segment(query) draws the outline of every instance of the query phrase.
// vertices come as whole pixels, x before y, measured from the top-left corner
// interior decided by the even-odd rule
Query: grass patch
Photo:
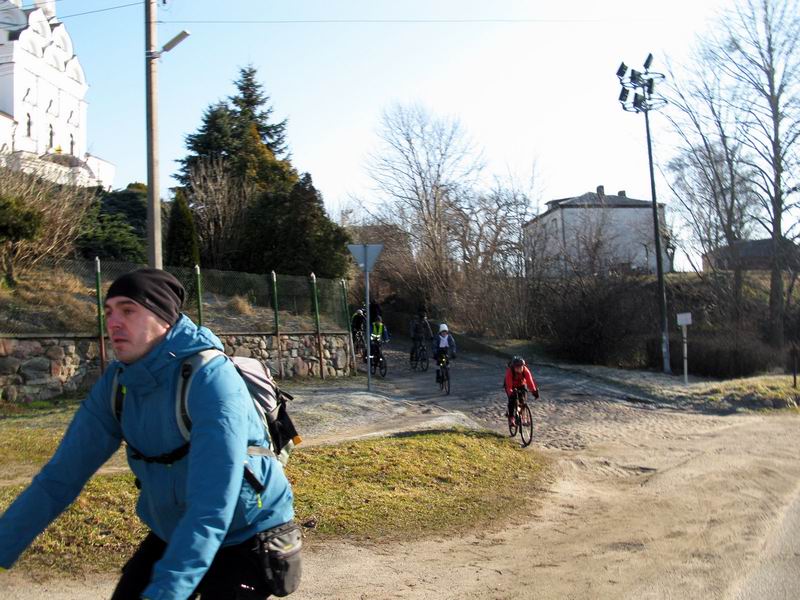
[[[108,572],[119,569],[130,556],[147,533],[147,529],[135,515],[135,503],[138,492],[131,474],[120,475],[96,476],[87,485],[77,500],[41,534],[23,554],[17,564],[22,570],[37,574],[37,578],[63,575],[75,576],[84,573]],[[0,487],[0,510],[4,510],[23,488],[23,486]]]
[[[465,431],[445,431],[420,433],[297,450],[286,470],[294,486],[297,521],[305,522],[314,517],[318,527],[307,532],[314,541],[332,537],[404,539],[502,524],[513,514],[519,514],[520,506],[529,506],[544,476],[544,460],[535,451],[521,450],[514,442],[494,434]],[[118,569],[132,553],[147,531],[134,512],[137,493],[131,474],[94,476],[76,502],[49,527],[20,558],[19,568],[39,574],[72,576],[88,572],[105,572]],[[0,513],[23,488],[23,485],[0,487]]]
[[[419,433],[296,451],[287,469],[295,490],[298,519],[302,521],[313,517],[317,523],[316,535],[363,538],[386,537],[416,538],[420,535],[475,528],[483,524],[502,521],[530,497],[543,475],[543,458],[533,451],[522,451],[512,441],[492,433],[463,431]]]
[[[793,387],[793,378],[789,375],[767,375],[762,376],[743,378],[721,382],[712,382],[692,385],[689,389],[692,396],[699,396],[715,402],[726,402],[736,405],[770,400],[774,402],[778,400],[779,406],[784,406],[800,400],[800,390]]]

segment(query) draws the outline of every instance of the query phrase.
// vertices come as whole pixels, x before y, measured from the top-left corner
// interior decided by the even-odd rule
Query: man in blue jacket
[[[186,291],[174,276],[158,269],[141,269],[119,277],[109,288],[105,302],[106,328],[117,360],[112,363],[82,403],[53,457],[0,518],[0,568],[9,568],[39,533],[75,500],[85,483],[125,441],[129,465],[141,486],[136,513],[151,530],[124,568],[112,599],[186,599],[200,592],[203,599],[266,598],[273,590],[265,581],[262,556],[266,550],[265,533],[293,520],[293,495],[281,465],[268,450],[269,442],[245,385],[231,361],[221,354],[200,367],[193,377],[187,403],[192,426],[188,444],[180,432],[176,414],[176,392],[184,359],[206,349],[223,349],[220,341],[209,329],[198,327],[180,311]],[[114,375],[124,396],[118,419],[111,399]]]

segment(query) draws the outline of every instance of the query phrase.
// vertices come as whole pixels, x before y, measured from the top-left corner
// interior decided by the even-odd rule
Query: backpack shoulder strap
[[[201,351],[184,359],[181,365],[180,380],[176,386],[175,401],[176,418],[179,430],[186,441],[190,441],[191,419],[188,409],[188,404],[189,390],[195,373],[212,360],[218,356],[227,356],[221,351],[213,348]]]
[[[112,380],[111,391],[109,398],[112,414],[117,422],[121,424],[121,418],[125,394],[125,385],[119,385],[118,379],[121,369],[118,368],[115,372]]]

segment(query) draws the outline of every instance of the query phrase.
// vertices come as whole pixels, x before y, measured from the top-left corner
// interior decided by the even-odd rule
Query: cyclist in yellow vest
[[[370,339],[370,354],[378,361],[382,356],[382,351],[381,349],[382,343],[389,341],[389,334],[388,329],[384,324],[380,315],[375,317],[375,319],[372,324]]]

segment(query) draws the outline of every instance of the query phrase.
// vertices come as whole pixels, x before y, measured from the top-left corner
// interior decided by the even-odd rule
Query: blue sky
[[[667,56],[679,67],[696,35],[703,30],[707,19],[731,0],[674,0],[667,2],[608,0],[514,1],[441,0],[393,2],[382,0],[299,0],[292,2],[245,0],[169,0],[158,8],[160,45],[184,28],[193,35],[159,61],[161,190],[173,185],[174,160],[184,155],[183,136],[196,130],[206,106],[230,95],[240,66],[254,64],[278,118],[288,118],[288,140],[296,168],[310,172],[334,217],[351,194],[368,200],[375,197],[364,171],[365,156],[377,145],[376,130],[382,110],[395,102],[418,102],[435,114],[458,118],[487,158],[487,175],[511,172],[524,179],[536,163],[536,193],[543,201],[590,191],[602,183],[609,193],[625,188],[629,196],[650,199],[643,116],[622,112],[616,99],[620,88],[614,74],[621,59],[634,68],[652,51],[657,58],[652,68],[664,67]],[[115,187],[146,180],[144,94],[144,47],[143,4],[73,18],[68,15],[130,3],[125,0],[57,0],[58,15],[63,17],[89,81],[89,151],[117,165]],[[663,163],[671,156],[663,118],[653,114],[656,160]],[[398,22],[311,22],[328,20],[393,20]],[[196,21],[246,21],[242,23],[188,23]],[[669,202],[667,191],[661,184],[659,198]],[[306,21],[258,24],[254,21]]]

